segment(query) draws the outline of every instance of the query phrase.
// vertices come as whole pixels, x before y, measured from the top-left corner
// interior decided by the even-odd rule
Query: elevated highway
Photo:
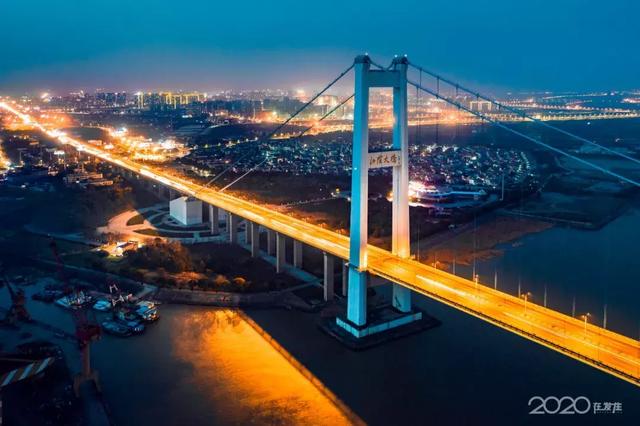
[[[366,271],[472,315],[476,317],[634,384],[640,386],[640,342],[581,320],[538,305],[410,259],[400,258],[383,249],[368,245],[366,252],[367,262]],[[22,118],[25,123],[33,125],[57,141],[182,193],[196,197],[204,202],[266,228],[345,260],[349,260],[349,237],[256,204],[204,186],[163,168],[145,165],[114,154],[80,140],[74,139],[55,129],[49,129],[6,103],[0,103],[0,107]]]

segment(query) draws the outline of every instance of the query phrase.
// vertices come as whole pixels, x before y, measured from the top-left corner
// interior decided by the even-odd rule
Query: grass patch
[[[148,229],[136,230],[135,232],[140,234],[152,236],[159,236],[161,235],[159,231],[155,229],[154,229],[146,228]]]
[[[128,226],[140,225],[144,223],[145,217],[141,214],[139,214],[129,219],[126,224]]]

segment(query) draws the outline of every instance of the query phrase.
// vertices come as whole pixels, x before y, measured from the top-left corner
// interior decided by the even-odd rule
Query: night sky
[[[311,1],[203,1],[119,0],[103,1],[71,0],[3,1],[0,10],[0,92],[13,93],[25,90],[120,89],[134,90],[173,89],[280,88],[315,87],[343,69],[357,53],[368,52],[386,64],[395,53],[408,55],[414,61],[478,87],[505,90],[599,90],[640,88],[640,1],[630,0],[593,1],[589,0],[498,0],[344,1],[323,0]]]

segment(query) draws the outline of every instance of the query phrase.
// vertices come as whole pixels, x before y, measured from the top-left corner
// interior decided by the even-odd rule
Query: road
[[[370,245],[367,250],[368,272],[394,282],[540,344],[634,384],[640,386],[640,342],[581,320],[535,304],[410,259],[399,258],[388,251]],[[349,247],[349,237],[233,196],[204,186],[160,167],[153,167],[120,157],[88,143],[74,139],[55,129],[48,129],[29,116],[4,103],[0,103],[0,107],[17,115],[26,123],[34,126],[60,142],[146,177],[182,193],[194,196],[205,202],[343,259],[348,259]]]

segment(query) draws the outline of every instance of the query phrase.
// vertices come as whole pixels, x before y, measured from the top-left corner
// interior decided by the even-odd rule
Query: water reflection
[[[189,312],[170,318],[171,323],[173,355],[180,360],[191,365],[194,370],[188,380],[216,406],[223,408],[224,423],[253,424],[349,424],[348,420],[337,407],[304,377],[255,330],[234,311],[220,310]]]

